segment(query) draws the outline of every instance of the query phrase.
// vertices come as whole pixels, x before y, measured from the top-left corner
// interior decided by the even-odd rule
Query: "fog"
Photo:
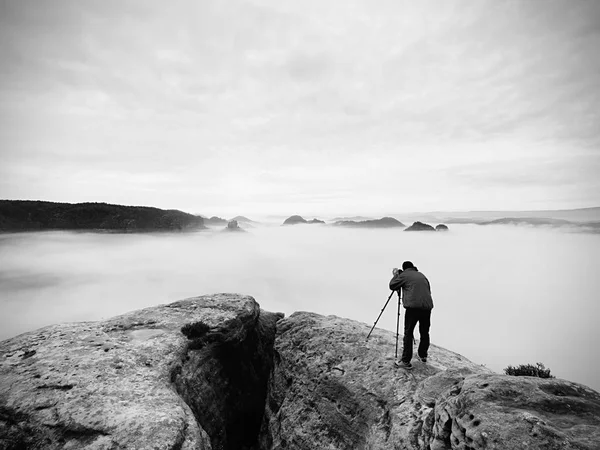
[[[49,232],[0,235],[0,339],[50,324],[71,321],[95,320],[192,296],[223,292],[235,292],[253,296],[265,310],[290,313],[300,310],[355,319],[372,325],[388,298],[391,269],[411,259],[431,282],[435,306],[432,315],[431,343],[459,353],[498,372],[509,365],[543,362],[557,376],[600,389],[600,353],[595,346],[599,341],[600,236],[553,229],[504,226],[453,225],[448,233],[407,233],[397,229],[380,230],[350,229],[318,225],[264,226],[249,229],[247,233],[227,233],[211,230],[188,234],[129,234]],[[392,298],[377,326],[395,331],[397,297]]]

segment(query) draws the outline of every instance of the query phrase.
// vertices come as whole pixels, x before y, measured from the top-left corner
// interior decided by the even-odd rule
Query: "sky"
[[[172,208],[208,215],[322,215],[358,214],[379,215],[408,211],[567,209],[600,206],[600,3],[594,0],[460,1],[294,1],[278,0],[128,1],[0,1],[0,198],[78,202],[91,201]]]

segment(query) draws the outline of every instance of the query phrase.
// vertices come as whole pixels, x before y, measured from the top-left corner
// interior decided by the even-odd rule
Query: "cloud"
[[[535,169],[545,166],[543,148],[569,155],[596,151],[600,142],[597,107],[600,100],[599,7],[593,2],[550,1],[542,9],[534,2],[384,2],[376,4],[358,0],[341,3],[248,1],[180,2],[168,7],[161,2],[104,2],[100,4],[60,1],[39,5],[10,2],[0,3],[0,58],[0,146],[12,195],[32,192],[19,186],[31,180],[19,167],[95,172],[97,180],[106,180],[111,173],[150,174],[160,171],[189,185],[194,173],[218,188],[228,184],[227,173],[244,173],[251,177],[265,169],[289,175],[290,167],[298,168],[299,177],[280,177],[279,185],[255,180],[258,191],[303,191],[306,198],[332,188],[327,179],[342,179],[331,168],[347,171],[345,195],[385,196],[394,181],[369,169],[374,160],[384,161],[410,181],[427,180],[437,190],[447,191],[436,179],[437,172],[486,159],[491,163],[443,180],[491,185],[473,173],[496,173],[497,152],[505,152],[518,167],[523,179],[539,184],[552,177],[536,178]],[[99,197],[113,189],[110,183],[90,186],[72,176],[60,192],[75,191]],[[593,186],[593,173],[583,170],[581,183]],[[454,198],[439,196],[440,208]],[[315,160],[324,168],[314,172]],[[38,186],[52,186],[48,178]],[[560,169],[552,164],[544,172]]]

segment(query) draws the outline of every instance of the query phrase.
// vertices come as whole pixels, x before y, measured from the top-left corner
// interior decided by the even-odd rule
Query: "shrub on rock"
[[[515,376],[530,376],[542,378],[555,378],[550,373],[550,369],[545,368],[544,364],[538,362],[535,366],[530,364],[522,365],[515,367],[509,365],[508,367],[504,369],[505,374]]]
[[[181,328],[181,332],[189,339],[193,339],[202,337],[210,330],[210,326],[205,323],[201,321],[197,321],[199,322],[189,323],[185,325]]]

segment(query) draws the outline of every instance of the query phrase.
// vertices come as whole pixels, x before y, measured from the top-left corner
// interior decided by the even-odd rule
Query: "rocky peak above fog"
[[[313,220],[308,220],[308,221],[301,216],[297,215],[293,215],[286,219],[283,223],[283,225],[309,224],[324,224],[325,222],[316,218],[311,219]]]
[[[236,220],[230,220],[227,224],[227,225],[223,230],[223,231],[232,232],[246,232],[246,230],[242,229],[239,225],[238,221]]]
[[[161,448],[178,449],[390,449],[596,449],[600,438],[600,393],[581,385],[563,380],[498,375],[446,349],[432,345],[428,364],[415,362],[412,372],[393,367],[395,334],[377,328],[366,341],[370,326],[351,320],[305,312],[294,313],[288,318],[261,310],[253,298],[230,293],[193,298],[133,312],[104,321],[54,325],[0,342],[0,449],[26,448],[63,449]]]
[[[383,228],[406,227],[403,223],[394,218],[390,217],[384,217],[380,219],[366,220],[357,221],[351,220],[346,220],[336,221],[333,225],[340,226],[348,227],[365,228]]]

